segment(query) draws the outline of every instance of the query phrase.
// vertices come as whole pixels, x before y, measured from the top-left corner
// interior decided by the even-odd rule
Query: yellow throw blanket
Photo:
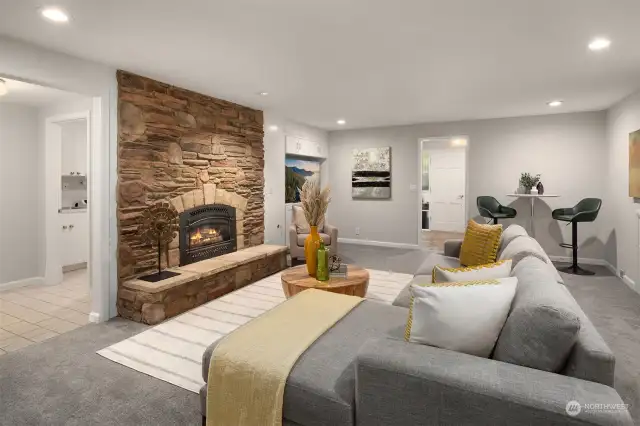
[[[284,389],[289,373],[300,356],[317,339],[361,302],[362,298],[331,293],[319,290],[309,289],[284,302],[229,334],[217,345],[212,354],[208,380],[207,417],[207,426],[262,426],[281,425]]]

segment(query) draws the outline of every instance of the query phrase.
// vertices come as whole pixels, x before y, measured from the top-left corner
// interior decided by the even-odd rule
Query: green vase
[[[316,279],[319,281],[329,281],[329,270],[328,266],[329,262],[329,250],[325,246],[323,241],[320,242],[320,247],[317,252],[317,264]]]

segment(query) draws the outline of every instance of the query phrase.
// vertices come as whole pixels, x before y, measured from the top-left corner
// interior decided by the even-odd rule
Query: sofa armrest
[[[329,235],[331,239],[330,241],[331,241],[329,248],[331,254],[337,254],[338,250],[338,228],[329,224],[325,222],[324,227],[324,233]]]
[[[463,240],[447,240],[444,244],[444,255],[450,257],[459,258],[460,256],[460,252]]]
[[[377,339],[366,342],[358,353],[356,364],[356,424],[369,426],[453,424],[460,425],[529,425],[537,424],[560,425],[633,425],[632,420],[620,397],[614,389],[600,384],[492,360],[423,345],[388,339]],[[588,409],[584,404],[615,404],[616,409],[608,412]],[[567,404],[571,401],[582,403],[582,410],[574,417],[567,415]]]

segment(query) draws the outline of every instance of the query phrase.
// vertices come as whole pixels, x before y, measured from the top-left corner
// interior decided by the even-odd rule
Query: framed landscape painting
[[[638,130],[629,134],[629,196],[635,198],[640,198],[640,130]]]
[[[312,178],[320,180],[320,162],[318,161],[304,160],[292,157],[286,157],[285,162],[285,203],[295,203],[300,202],[300,192],[305,181]]]
[[[382,148],[354,149],[352,153],[353,157],[352,172],[352,199],[387,199],[391,198],[391,147],[384,147]]]

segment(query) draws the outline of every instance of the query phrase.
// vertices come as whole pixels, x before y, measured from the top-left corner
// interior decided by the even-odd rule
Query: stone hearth
[[[287,246],[259,245],[199,262],[170,269],[180,275],[155,283],[135,279],[126,281],[120,287],[118,293],[118,312],[122,317],[152,325],[179,314],[287,268],[286,261]]]

